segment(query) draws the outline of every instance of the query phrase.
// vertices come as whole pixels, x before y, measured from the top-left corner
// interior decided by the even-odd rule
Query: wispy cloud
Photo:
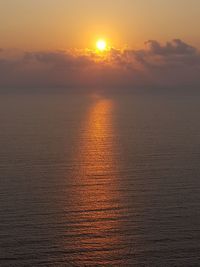
[[[83,52],[56,51],[48,52],[24,52],[18,56],[12,57],[8,56],[4,50],[0,50],[0,89],[13,88],[21,88],[34,90],[34,88],[46,89],[51,88],[66,88],[66,90],[70,88],[123,88],[133,89],[136,90],[142,88],[152,88],[187,89],[200,87],[200,53],[196,48],[178,39],[176,39],[165,44],[161,44],[157,41],[151,40],[145,43],[145,48],[140,50],[123,50],[111,49],[103,58],[91,51]]]

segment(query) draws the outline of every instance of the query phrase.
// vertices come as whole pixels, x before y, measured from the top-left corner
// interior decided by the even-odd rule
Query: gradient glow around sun
[[[107,44],[105,40],[101,39],[100,39],[96,42],[96,46],[97,50],[102,52],[106,50],[107,46]]]

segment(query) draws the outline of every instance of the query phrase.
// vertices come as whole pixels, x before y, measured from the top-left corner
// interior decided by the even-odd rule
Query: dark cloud
[[[200,87],[200,54],[198,50],[179,39],[176,39],[163,45],[154,40],[149,40],[146,44],[145,49],[139,50],[123,50],[111,49],[105,58],[101,58],[93,52],[67,52],[63,51],[43,52],[26,52],[14,57],[14,56],[9,57],[1,50],[0,59],[0,86],[1,90],[8,88],[22,88],[27,89],[40,88],[67,88],[101,88],[130,88],[134,89],[143,88],[185,88]]]
[[[172,55],[192,55],[197,53],[197,49],[187,44],[181,40],[179,39],[175,39],[171,42],[167,42],[165,45],[161,45],[158,41],[152,40],[147,41],[146,43],[149,47],[149,52],[155,55],[169,56]]]

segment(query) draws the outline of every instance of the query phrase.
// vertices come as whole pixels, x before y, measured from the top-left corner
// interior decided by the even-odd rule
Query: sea
[[[147,92],[136,93],[130,92],[57,93],[4,93],[0,95],[0,266],[5,267],[70,266],[75,267],[99,266],[178,267],[200,267],[200,94],[186,92]]]

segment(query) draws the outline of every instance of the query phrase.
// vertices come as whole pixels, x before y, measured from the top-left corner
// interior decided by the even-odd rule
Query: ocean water
[[[98,94],[87,95],[79,94],[37,94],[1,95],[0,100],[0,266],[4,267],[17,266],[151,266],[167,267],[171,266],[190,267],[200,266],[200,103],[200,96],[181,94],[152,94],[118,94],[114,95]]]

